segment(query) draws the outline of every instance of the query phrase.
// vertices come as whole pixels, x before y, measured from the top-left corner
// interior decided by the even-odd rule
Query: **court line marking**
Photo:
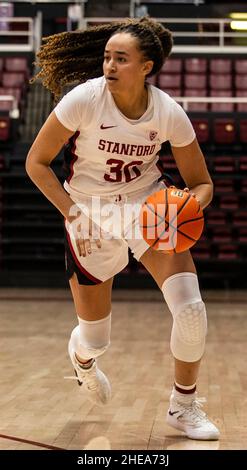
[[[13,436],[2,434],[0,434],[0,438],[11,440],[18,442],[25,443],[40,447],[45,448],[51,450],[67,450],[67,449],[54,446],[47,444],[42,443],[26,439],[20,438]]]

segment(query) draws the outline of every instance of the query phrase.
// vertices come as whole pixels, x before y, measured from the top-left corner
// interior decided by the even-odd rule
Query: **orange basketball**
[[[139,222],[142,235],[146,242],[153,248],[157,250],[163,250],[169,253],[178,253],[186,251],[193,246],[200,237],[203,231],[204,221],[203,212],[198,201],[189,193],[174,187],[162,190],[151,195],[147,198],[141,209]]]

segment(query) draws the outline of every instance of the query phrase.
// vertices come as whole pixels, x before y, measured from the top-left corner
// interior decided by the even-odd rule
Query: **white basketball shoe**
[[[220,435],[219,431],[215,425],[208,419],[206,413],[201,410],[202,403],[206,401],[204,398],[197,398],[195,397],[191,403],[183,403],[178,400],[175,396],[174,392],[172,392],[170,400],[170,405],[169,409],[167,413],[167,423],[174,428],[184,432],[188,438],[198,440],[218,440]]]
[[[75,379],[82,388],[88,398],[91,402],[100,406],[108,403],[111,397],[111,387],[109,381],[105,375],[97,366],[96,360],[94,360],[89,368],[84,368],[80,365],[75,356],[75,352],[72,346],[70,341],[69,343],[69,353],[74,369],[76,377],[67,377],[65,378]]]

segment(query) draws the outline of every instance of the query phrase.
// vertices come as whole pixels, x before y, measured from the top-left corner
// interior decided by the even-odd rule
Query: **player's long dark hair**
[[[103,25],[91,27],[85,30],[78,30],[70,32],[64,32],[47,37],[43,39],[44,43],[37,54],[37,58],[36,65],[41,69],[31,80],[31,84],[39,77],[42,81],[44,86],[49,89],[57,100],[61,94],[63,87],[73,83],[81,83],[91,78],[95,78],[102,75],[102,69],[105,45],[111,36],[119,32],[127,32],[138,39],[139,48],[142,53],[145,60],[152,60],[154,65],[150,75],[156,74],[161,68],[165,60],[169,55],[171,51],[173,42],[171,32],[159,23],[147,17],[139,19],[127,19],[121,22],[115,22]]]

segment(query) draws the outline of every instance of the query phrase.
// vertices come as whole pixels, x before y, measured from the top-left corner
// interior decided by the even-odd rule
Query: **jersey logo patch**
[[[116,125],[105,126],[104,124],[101,124],[100,129],[107,129],[117,127]]]
[[[155,131],[150,131],[149,136],[151,141],[154,140],[154,139],[157,135],[158,133]]]

